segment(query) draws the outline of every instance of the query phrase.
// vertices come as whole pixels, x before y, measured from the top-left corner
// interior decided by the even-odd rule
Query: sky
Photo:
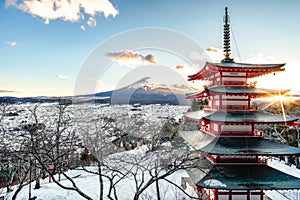
[[[229,8],[231,31],[231,43],[232,57],[241,62],[264,63],[286,63],[286,71],[271,77],[262,77],[259,86],[264,87],[280,87],[291,88],[293,92],[300,90],[299,78],[300,66],[300,25],[300,1],[260,0],[243,1],[237,0],[191,0],[187,1],[177,0],[66,0],[0,0],[0,96],[61,96],[110,90],[120,86],[119,82],[124,82],[124,77],[132,77],[136,76],[136,80],[147,76],[148,71],[141,72],[138,68],[156,66],[169,69],[169,74],[162,70],[161,79],[170,80],[178,74],[182,75],[183,80],[187,79],[186,75],[194,73],[202,67],[202,62],[193,62],[185,57],[189,42],[194,47],[199,47],[197,56],[215,61],[222,59],[223,16],[225,5]]]

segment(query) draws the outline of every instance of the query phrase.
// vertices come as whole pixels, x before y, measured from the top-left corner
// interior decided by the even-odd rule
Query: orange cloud
[[[126,50],[119,52],[114,52],[112,53],[110,52],[105,55],[111,59],[118,61],[121,64],[130,65],[139,64],[137,65],[150,63],[153,64],[157,64],[156,58],[151,54],[149,54],[146,56],[144,56],[136,52],[128,50]]]
[[[6,90],[0,89],[0,93],[15,93],[17,91],[10,90]]]
[[[221,49],[219,49],[212,47],[208,47],[206,50],[206,51],[211,52],[217,53],[220,52]]]
[[[182,70],[186,67],[183,65],[178,65],[174,68],[177,70]]]

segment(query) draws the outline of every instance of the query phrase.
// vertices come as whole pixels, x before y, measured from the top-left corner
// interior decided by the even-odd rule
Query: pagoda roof
[[[211,143],[215,140],[215,137],[209,134],[207,134],[201,131],[202,130],[199,130],[195,131],[179,131],[180,136],[195,149],[198,150],[204,147],[205,147]]]
[[[216,93],[217,94],[237,95],[242,95],[261,96],[276,95],[280,94],[284,94],[290,91],[290,89],[283,90],[273,89],[269,89],[257,88],[253,86],[230,86],[218,85],[216,86],[210,87],[203,90],[199,92],[190,93],[186,94],[186,98],[189,99],[200,98],[207,97],[212,94]]]
[[[200,122],[202,118],[206,116],[211,114],[211,112],[209,111],[200,110],[198,111],[192,111],[184,113],[183,118],[189,119],[194,121],[198,121]]]
[[[203,116],[202,119],[205,120],[217,122],[232,123],[249,123],[262,124],[283,123],[292,123],[298,120],[298,118],[294,117],[285,116],[279,115],[275,115],[260,111],[249,111],[245,110],[241,111],[233,111],[219,110],[209,115]]]
[[[246,72],[248,78],[252,78],[255,77],[274,72],[284,71],[285,69],[284,67],[285,63],[275,64],[259,64],[239,63],[232,62],[214,63],[206,62],[205,66],[199,71],[196,73],[192,75],[188,76],[189,77],[188,81],[197,80],[205,80],[212,76],[218,72]]]
[[[216,137],[212,135],[206,133],[200,130],[195,131],[179,131],[181,137],[195,149],[205,153],[216,155],[263,155],[267,156],[290,155],[296,155],[300,154],[300,148],[295,147],[268,140],[261,137]]]
[[[252,69],[275,69],[279,67],[281,67],[285,65],[285,63],[275,64],[259,64],[241,63],[230,62],[212,63],[209,62],[207,63],[218,67],[229,68],[235,68]]]
[[[216,93],[233,94],[241,94],[260,95],[264,95],[268,94],[273,95],[278,95],[279,93],[284,94],[290,91],[291,90],[285,90],[271,89],[267,89],[257,88],[253,86],[223,86],[218,85],[207,89],[212,93]]]
[[[257,165],[253,164],[246,165],[238,164],[230,165],[214,165],[210,171],[198,182],[195,184],[200,187],[213,189],[234,190],[279,190],[300,189],[300,179],[277,170],[266,165],[258,164]]]
[[[265,139],[261,137],[217,137],[207,145],[197,150],[205,153],[217,155],[223,154],[234,155],[263,155],[268,156],[273,155],[271,156],[286,155],[295,155],[300,154],[300,148],[298,148],[291,146],[275,142]],[[200,141],[203,143],[205,141]]]
[[[208,89],[204,89],[204,90],[196,92],[191,93],[187,93],[186,95],[186,99],[190,99],[199,98],[207,97],[209,96],[208,91]]]

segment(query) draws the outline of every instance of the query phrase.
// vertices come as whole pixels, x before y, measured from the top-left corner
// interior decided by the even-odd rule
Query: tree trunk
[[[8,184],[7,187],[7,193],[12,192],[13,191],[11,187],[11,184]]]
[[[100,191],[99,198],[101,200],[103,200],[103,192],[104,188],[102,187],[104,187],[102,173],[101,166],[100,162],[98,162],[98,166],[99,180],[99,193]]]
[[[139,200],[140,193],[136,193],[134,196],[133,200]]]
[[[21,190],[22,190],[23,186],[21,183],[12,197],[12,200],[16,200],[17,196]]]
[[[40,181],[38,177],[36,180],[36,183],[34,189],[40,189]]]
[[[160,192],[159,188],[158,179],[156,179],[155,183],[156,181],[156,188],[157,196],[157,200],[158,200],[162,199],[160,197]]]

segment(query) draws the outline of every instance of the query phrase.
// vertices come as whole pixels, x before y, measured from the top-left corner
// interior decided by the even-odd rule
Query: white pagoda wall
[[[246,76],[246,72],[222,72],[222,76],[238,76],[245,77]]]
[[[222,102],[222,106],[231,105],[236,105],[247,106],[248,105],[248,101],[233,100],[223,100]]]
[[[245,132],[243,131],[250,132],[252,131],[252,126],[250,125],[221,125],[221,131],[239,132]]]
[[[233,193],[236,192],[242,192],[246,194],[232,194],[231,197],[232,200],[247,200],[247,190],[234,190]],[[228,190],[218,190],[221,192],[225,192],[228,194],[218,194],[217,196],[218,200],[228,200],[230,199],[229,195]],[[261,192],[257,190],[251,190],[250,192],[250,200],[262,200],[260,194],[251,194],[253,192]],[[214,195],[214,190],[212,189],[204,189],[207,195],[209,200],[215,200]]]

